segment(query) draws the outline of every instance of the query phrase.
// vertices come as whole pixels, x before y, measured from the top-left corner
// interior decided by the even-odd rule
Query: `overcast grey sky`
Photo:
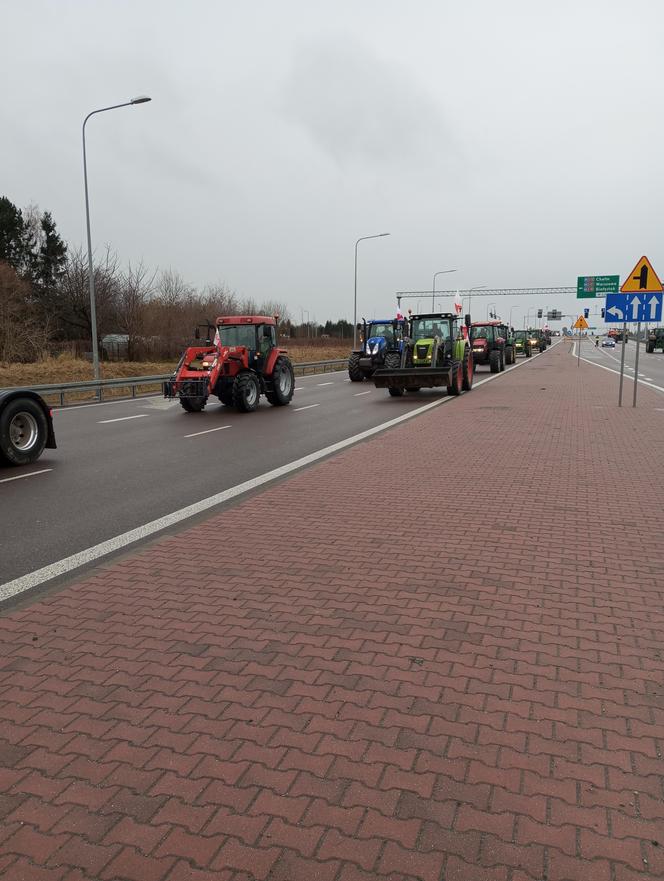
[[[241,295],[286,301],[297,319],[303,307],[318,318],[352,316],[354,243],[358,237],[388,230],[392,236],[359,244],[359,314],[393,314],[396,290],[430,289],[434,271],[457,267],[457,274],[438,277],[439,287],[575,285],[577,274],[626,274],[644,252],[663,276],[662,207],[664,203],[662,85],[664,81],[664,3],[659,0],[333,0],[22,0],[0,0],[3,46],[0,55],[0,191],[21,207],[33,202],[52,211],[63,236],[73,244],[85,240],[80,127],[86,112],[146,92],[152,103],[95,116],[87,127],[93,243],[100,249],[108,242],[125,261],[143,258],[150,266],[177,269],[196,286],[223,280]],[[523,300],[501,301],[504,317],[512,305],[515,325],[526,305]],[[557,298],[541,304],[572,311],[578,304]],[[477,299],[473,317],[484,317],[487,300]]]

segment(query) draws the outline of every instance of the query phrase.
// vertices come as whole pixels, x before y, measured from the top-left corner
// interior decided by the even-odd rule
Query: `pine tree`
[[[7,197],[3,196],[0,199],[0,259],[10,264],[17,272],[21,273],[25,270],[27,261],[26,246],[26,227],[22,213]]]
[[[54,288],[61,277],[67,260],[67,247],[57,231],[55,223],[50,212],[46,210],[41,218],[41,241],[37,256],[33,282],[43,290],[50,290]]]

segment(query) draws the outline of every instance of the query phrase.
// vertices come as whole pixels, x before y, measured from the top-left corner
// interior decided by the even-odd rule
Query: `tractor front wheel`
[[[357,352],[352,352],[348,361],[348,371],[349,377],[352,382],[362,382],[364,379],[364,374],[359,365],[361,353]]]
[[[195,412],[200,412],[206,407],[206,398],[202,397],[196,397],[190,398],[182,397],[180,400],[180,404],[185,411],[190,413]]]
[[[451,380],[451,385],[446,386],[448,395],[455,396],[460,395],[463,387],[463,362],[454,362],[452,369]]]
[[[489,354],[489,361],[490,371],[492,374],[500,372],[501,366],[501,356],[499,350],[492,350]]]
[[[234,407],[243,412],[252,412],[257,409],[260,397],[260,386],[257,378],[253,373],[243,372],[235,378],[232,389],[232,398]]]
[[[469,391],[472,389],[474,369],[472,354],[467,347],[464,353],[463,366],[462,387],[464,391]]]
[[[284,406],[289,404],[293,396],[294,388],[294,373],[290,360],[281,356],[277,358],[272,376],[272,390],[266,394],[267,399],[272,406]]]

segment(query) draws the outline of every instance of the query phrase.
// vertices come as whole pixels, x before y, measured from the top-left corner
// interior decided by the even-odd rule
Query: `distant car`
[[[601,346],[602,344],[602,347],[607,347],[614,348],[616,347],[616,343],[614,338],[612,337],[607,337],[602,340]]]

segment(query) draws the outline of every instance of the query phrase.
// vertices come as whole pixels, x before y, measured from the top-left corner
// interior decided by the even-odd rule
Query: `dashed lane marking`
[[[325,382],[323,383],[317,383],[318,388],[319,387],[332,385],[335,383],[333,382]]]
[[[293,412],[297,412],[301,411],[306,410],[320,406],[320,404],[318,403],[308,405],[297,408],[294,408]]]
[[[214,428],[194,433],[183,436],[186,438],[196,437],[205,434],[222,430],[227,429],[231,427],[230,425],[226,425]]]
[[[41,474],[48,473],[54,469],[49,468],[47,469],[43,469],[38,471],[21,474],[8,478],[0,479],[0,483],[4,483],[9,482],[28,477],[35,476]]]
[[[354,396],[359,396],[366,395],[371,393],[370,389],[369,391],[360,392],[358,393],[354,393]]]
[[[133,419],[144,418],[148,416],[148,414],[139,414],[135,415],[99,421],[98,424],[107,424],[122,421],[132,420]]]

